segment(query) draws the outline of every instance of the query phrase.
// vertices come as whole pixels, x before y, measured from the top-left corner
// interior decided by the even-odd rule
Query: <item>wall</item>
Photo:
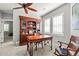
[[[10,24],[9,31],[11,33],[13,33],[13,22],[12,21],[8,24]]]
[[[0,29],[0,42],[2,42],[2,36],[1,38],[2,33],[1,32],[1,27]],[[1,11],[0,13],[0,28],[1,26]]]
[[[63,36],[61,35],[54,35],[52,31],[53,31],[52,28],[53,30],[52,26],[53,28],[52,23],[53,23],[51,19],[51,30],[50,34],[53,35],[53,43],[55,43],[56,45],[57,41],[69,42],[69,40],[71,33],[71,4],[65,4],[59,7],[54,10],[53,10],[50,12],[42,16],[43,19],[50,18],[53,16],[54,16],[60,13],[64,13],[64,18],[63,25],[64,35]],[[42,32],[44,35],[44,20],[42,26],[43,26],[42,29],[43,31]]]
[[[9,19],[13,20],[13,14],[3,13],[2,14],[2,19]]]
[[[25,16],[25,13],[21,11],[24,11],[21,9],[22,10],[18,9],[20,10],[13,10],[13,41],[15,42],[19,40],[19,32],[20,28],[19,24],[20,26],[19,22],[20,24],[19,17],[20,16],[22,16],[20,15]]]
[[[1,25],[2,13],[0,11],[0,27],[2,26]],[[1,28],[0,28],[0,32],[1,32]]]

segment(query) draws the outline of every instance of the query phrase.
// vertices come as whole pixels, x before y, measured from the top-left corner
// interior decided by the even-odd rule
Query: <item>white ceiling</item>
[[[28,11],[30,12],[28,13],[35,13],[41,16],[42,15],[58,7],[64,3],[35,3],[32,5],[32,9],[33,8],[37,9],[37,12]],[[8,10],[14,10],[12,9],[21,5],[14,3],[0,3],[0,10],[1,10],[7,13],[12,13],[12,11],[8,12],[10,11],[5,11]]]

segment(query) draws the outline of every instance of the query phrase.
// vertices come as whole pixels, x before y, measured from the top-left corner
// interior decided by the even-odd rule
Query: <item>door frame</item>
[[[3,36],[2,34],[3,38],[2,42],[4,42],[4,22],[8,21],[12,21],[13,23],[13,20],[9,19],[2,19],[1,23],[2,22],[3,23],[1,27],[3,27],[2,30],[3,28],[2,32]],[[13,37],[12,36],[12,38],[13,38]],[[13,39],[12,40],[13,42]]]

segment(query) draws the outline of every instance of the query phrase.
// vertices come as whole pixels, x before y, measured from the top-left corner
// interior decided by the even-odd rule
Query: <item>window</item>
[[[4,31],[9,31],[9,24],[4,24]]]
[[[53,17],[53,33],[56,34],[63,34],[63,14],[60,14],[60,15]]]
[[[50,19],[45,19],[44,28],[45,33],[50,33]]]

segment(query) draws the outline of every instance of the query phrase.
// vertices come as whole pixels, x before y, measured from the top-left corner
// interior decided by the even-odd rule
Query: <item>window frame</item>
[[[4,24],[4,31],[9,32],[9,26],[11,25],[7,24]],[[5,27],[8,26],[8,30],[5,30]]]
[[[58,14],[54,15],[56,16],[52,16],[52,33],[55,35],[59,35],[57,36],[61,35],[59,36],[64,36],[64,13],[60,13]],[[57,33],[53,32],[53,27],[54,29],[53,25],[53,21],[54,17],[60,16],[61,14],[62,16],[62,33],[56,32]]]
[[[44,21],[44,34],[50,34],[51,32],[51,16],[50,18],[46,18]],[[45,32],[45,20],[49,20],[50,24],[49,22],[50,27],[49,32]]]

